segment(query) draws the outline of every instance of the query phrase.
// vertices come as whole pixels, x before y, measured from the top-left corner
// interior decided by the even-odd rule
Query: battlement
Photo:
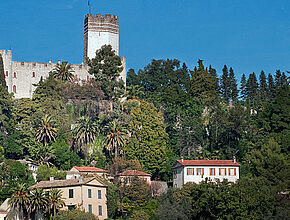
[[[12,51],[10,50],[5,51],[7,50],[0,50],[0,54],[5,55],[13,56],[12,55]]]
[[[119,21],[118,16],[109,14],[105,14],[104,16],[100,14],[96,14],[95,18],[92,14],[87,14],[85,20],[85,24],[89,22],[100,23],[106,23],[115,25],[119,25]]]

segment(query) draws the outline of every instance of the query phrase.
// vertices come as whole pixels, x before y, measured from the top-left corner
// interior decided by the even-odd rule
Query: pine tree
[[[216,69],[212,68],[212,67],[210,64],[208,71],[214,78],[218,79],[217,76]],[[219,81],[217,79],[216,84],[216,89],[218,93],[218,91],[219,87],[218,89],[219,85]]]
[[[275,85],[276,89],[280,88],[282,85],[282,75],[280,70],[276,70],[275,77]]]
[[[222,68],[223,73],[221,77],[220,84],[220,89],[221,95],[224,101],[224,102],[228,104],[229,102],[229,95],[230,97],[229,90],[229,82],[228,69],[226,65],[225,64],[223,70]]]
[[[259,87],[259,96],[260,100],[264,101],[266,99],[268,91],[267,90],[267,81],[266,76],[263,70],[262,70],[259,77],[260,86]]]
[[[258,90],[258,84],[256,76],[257,75],[253,72],[254,73],[250,74],[249,79],[248,77],[246,89],[248,97],[249,98],[252,100],[256,99]]]
[[[243,74],[241,80],[241,84],[240,89],[241,93],[240,98],[244,101],[245,101],[247,97],[246,87],[247,81],[246,83],[246,78],[245,74]]]
[[[237,80],[236,80],[234,72],[232,68],[230,68],[229,73],[229,97],[234,104],[236,102],[238,98],[238,94],[239,92],[237,86]]]
[[[268,76],[268,90],[267,88],[268,92],[268,96],[270,99],[274,96],[275,90],[275,86],[274,82],[273,77],[270,73]]]
[[[287,75],[286,77],[285,72],[283,72],[281,78],[281,84],[283,85],[287,85]]]

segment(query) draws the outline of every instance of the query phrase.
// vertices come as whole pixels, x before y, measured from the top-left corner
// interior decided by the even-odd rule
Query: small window
[[[75,209],[75,205],[68,205],[68,210],[74,210]]]
[[[69,189],[69,198],[73,198],[73,189]]]
[[[48,198],[49,196],[49,191],[46,191],[45,193],[45,197]]]
[[[225,176],[226,174],[225,168],[220,168],[220,176]]]
[[[187,175],[194,175],[193,170],[193,168],[187,168]]]
[[[33,72],[32,75],[32,77],[35,77],[35,72]]]
[[[88,206],[88,212],[91,213],[92,213],[92,205],[90,203]]]
[[[202,168],[197,168],[197,175],[203,175],[202,172]]]
[[[15,71],[13,77],[16,78],[16,73]]]
[[[215,168],[210,168],[210,175],[213,176],[215,175]]]
[[[235,168],[230,168],[229,171],[229,175],[231,176],[235,176]]]
[[[6,77],[8,77],[8,71],[6,71]]]
[[[92,198],[91,191],[91,189],[88,189],[88,198]]]
[[[13,85],[13,93],[16,93],[16,85]]]
[[[102,206],[100,205],[98,206],[99,216],[102,216]]]
[[[101,190],[98,190],[98,199],[101,199]]]
[[[87,75],[87,81],[91,80],[90,79],[89,75],[88,77]]]

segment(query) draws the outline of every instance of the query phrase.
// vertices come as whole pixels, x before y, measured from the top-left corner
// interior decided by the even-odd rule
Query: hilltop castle
[[[87,58],[94,58],[96,50],[100,49],[104,45],[111,45],[116,54],[119,55],[119,23],[118,16],[107,14],[104,16],[97,14],[95,18],[92,14],[87,14],[85,18],[84,27],[84,41],[83,62],[80,64],[73,64],[71,65],[74,71],[75,78],[82,80],[89,80],[91,76],[88,72],[89,67],[85,62]],[[33,93],[36,88],[33,84],[37,84],[41,77],[46,78],[49,74],[49,72],[55,68],[57,63],[53,63],[52,63],[50,59],[48,63],[12,61],[12,50],[0,50],[3,58],[4,68],[6,78],[6,82],[8,87],[8,92],[13,92],[15,98],[32,98]],[[126,61],[125,57],[122,57],[123,70],[120,77],[126,84]],[[58,63],[61,63],[60,59]]]

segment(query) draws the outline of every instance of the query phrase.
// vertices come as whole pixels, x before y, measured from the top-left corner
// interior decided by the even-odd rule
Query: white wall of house
[[[212,181],[216,182],[217,180],[222,181],[226,179],[230,182],[236,182],[239,178],[239,166],[179,166],[181,167],[174,168],[173,171],[173,181],[174,187],[180,188],[185,184],[189,182],[198,184],[207,179],[210,181]]]

